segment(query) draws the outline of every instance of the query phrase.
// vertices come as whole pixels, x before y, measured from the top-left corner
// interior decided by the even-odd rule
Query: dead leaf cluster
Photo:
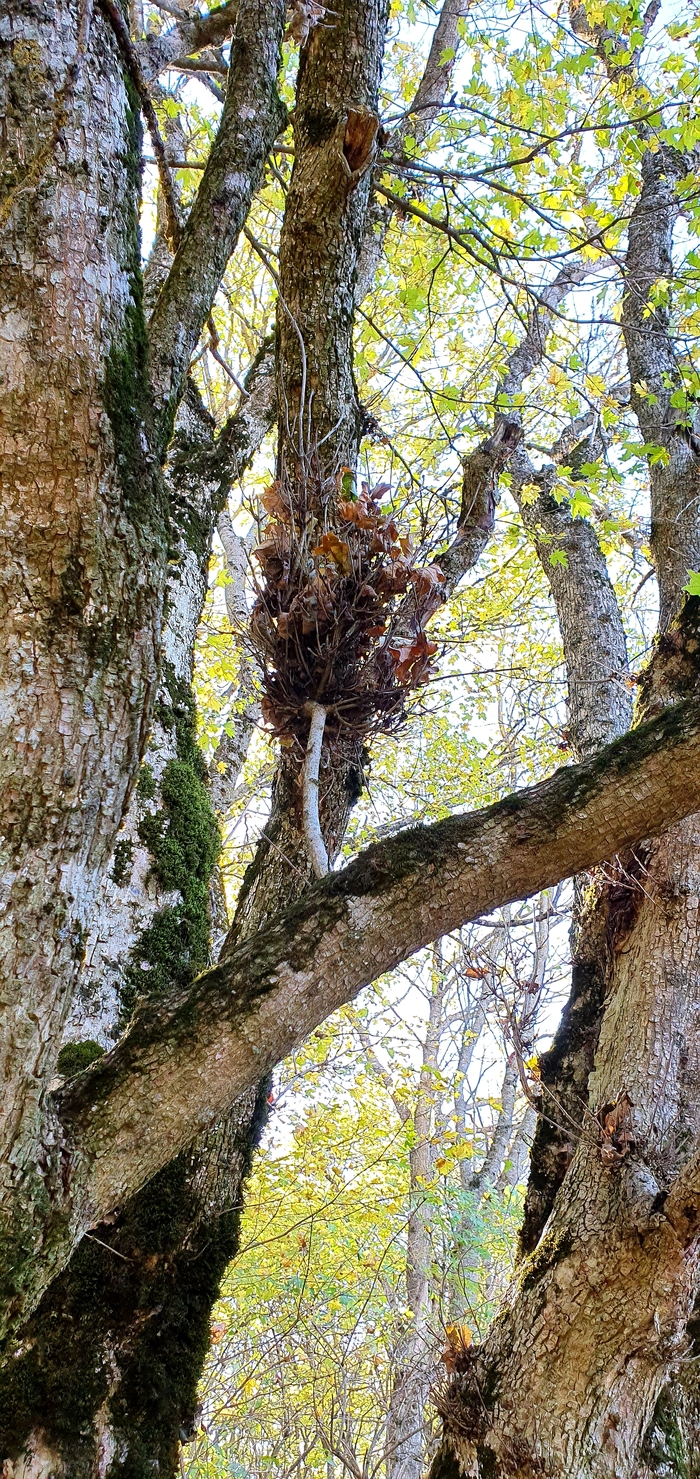
[[[440,1356],[441,1361],[450,1375],[468,1370],[473,1358],[474,1352],[472,1346],[472,1330],[464,1324],[448,1324],[445,1329],[446,1345]]]
[[[321,702],[328,711],[330,727],[368,734],[372,727],[391,728],[403,717],[406,693],[430,680],[437,644],[427,639],[420,613],[435,610],[435,595],[445,578],[438,567],[419,565],[410,537],[400,532],[393,514],[380,506],[390,487],[382,482],[372,489],[364,482],[357,497],[349,469],[341,468],[331,490],[309,489],[302,502],[297,489],[278,480],[267,488],[262,501],[267,517],[254,557],[261,575],[249,630],[263,674],[265,720],[286,744],[306,733],[305,705],[310,701]],[[395,621],[399,603],[411,593],[411,620],[398,630]]]

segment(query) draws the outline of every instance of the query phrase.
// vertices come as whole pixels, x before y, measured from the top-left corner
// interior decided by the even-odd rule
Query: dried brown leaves
[[[357,497],[350,469],[340,468],[334,489],[308,488],[293,490],[277,481],[266,489],[262,502],[268,517],[255,556],[263,578],[251,620],[251,635],[262,664],[265,693],[263,712],[268,723],[288,743],[305,731],[304,707],[309,701],[322,702],[329,713],[331,725],[367,732],[378,720],[385,729],[401,719],[406,692],[428,681],[434,670],[431,661],[438,649],[422,631],[422,608],[432,615],[443,576],[438,567],[418,565],[410,537],[399,532],[393,513],[381,510],[380,501],[390,489],[386,483],[372,489],[364,482]],[[392,639],[392,627],[400,601],[410,589],[414,594],[409,632]],[[334,528],[327,527],[330,508],[334,508]],[[319,528],[320,511],[325,509],[325,528]]]
[[[622,1092],[614,1103],[604,1106],[599,1113],[600,1130],[602,1143],[600,1153],[603,1164],[609,1167],[619,1166],[628,1156],[636,1144],[631,1119],[632,1101],[626,1092]]]

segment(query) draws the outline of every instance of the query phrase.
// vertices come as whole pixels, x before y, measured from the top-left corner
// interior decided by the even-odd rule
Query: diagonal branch
[[[498,481],[519,446],[522,436],[522,415],[520,409],[506,404],[519,394],[526,379],[541,361],[552,317],[573,287],[581,284],[597,265],[578,261],[566,264],[549,285],[539,292],[529,309],[523,336],[506,361],[505,372],[497,386],[496,403],[507,402],[495,412],[492,432],[463,461],[462,496],[457,533],[450,546],[437,557],[435,565],[441,576],[422,597],[419,603],[412,592],[407,595],[392,626],[392,636],[401,637],[425,625],[450,597],[465,574],[476,565],[493,532],[498,495]]]
[[[549,779],[481,811],[410,830],[370,848],[346,869],[317,883],[294,905],[181,993],[145,1004],[119,1045],[64,1092],[59,1107],[72,1155],[72,1194],[76,1231],[97,1222],[146,1181],[203,1127],[225,1111],[232,1100],[291,1051],[315,1026],[372,980],[436,938],[500,906],[571,876],[700,808],[700,701],[692,698],[664,712],[582,764],[559,770]]]
[[[175,25],[160,35],[148,35],[141,41],[135,43],[143,74],[147,82],[153,81],[161,72],[177,64],[178,60],[191,57],[227,40],[233,31],[238,11],[237,0],[230,1],[214,9],[206,15],[180,16]]]

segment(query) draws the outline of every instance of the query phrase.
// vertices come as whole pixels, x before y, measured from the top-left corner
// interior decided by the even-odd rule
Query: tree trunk
[[[217,1131],[210,1131],[170,1165],[113,1221],[83,1241],[63,1275],[52,1285],[25,1331],[24,1353],[0,1374],[0,1452],[16,1475],[33,1476],[49,1463],[52,1475],[89,1476],[110,1472],[134,1476],[175,1471],[179,1442],[191,1430],[195,1417],[197,1383],[208,1343],[210,1310],[224,1270],[236,1250],[242,1186],[264,1118],[266,1085],[243,1096]],[[113,1042],[131,1016],[137,996],[160,994],[176,981],[185,982],[209,963],[209,891],[216,858],[216,833],[204,785],[204,763],[196,745],[191,681],[194,641],[206,590],[207,568],[215,519],[233,481],[241,475],[269,426],[275,406],[268,353],[265,349],[247,378],[248,396],[215,443],[212,423],[192,385],[182,403],[166,476],[177,549],[172,542],[162,672],[146,758],[118,837],[111,874],[104,876],[59,1060],[59,1072],[71,1076]],[[176,848],[166,872],[162,847],[164,835]]]
[[[693,1015],[700,984],[697,969],[700,827],[692,817],[661,838],[616,858],[579,900],[571,998],[542,1071],[542,1096],[521,1244],[529,1256],[487,1341],[440,1399],[453,1448],[471,1474],[632,1479],[641,1472],[643,1440],[661,1390],[687,1348],[686,1326],[695,1298],[694,1255],[698,1100],[696,1058],[700,1049]],[[698,522],[694,482],[670,408],[672,347],[666,310],[647,316],[647,294],[669,256],[675,205],[667,170],[648,152],[642,163],[643,189],[630,225],[623,320],[635,408],[646,442],[665,446],[671,454],[663,467],[651,466],[654,553],[660,588],[662,630],[678,607],[684,575],[695,559]],[[599,578],[589,533],[547,498],[547,474],[532,475],[544,490],[536,504],[523,508],[556,600],[566,654],[575,744],[594,746],[593,713],[620,723],[599,679],[624,673],[624,661],[611,661],[610,642],[617,610],[612,593],[600,632],[585,627],[601,608],[589,586]],[[686,677],[678,657],[686,611],[659,642],[655,677],[642,685],[641,711],[654,713],[683,689]],[[546,553],[558,530],[570,559],[566,570],[552,571]],[[448,1444],[436,1461],[435,1476],[450,1462]],[[644,379],[660,393],[651,401],[639,392]],[[677,180],[684,171],[676,157],[665,162]],[[597,688],[597,708],[592,707],[591,680]],[[582,579],[589,596],[581,608]]]
[[[607,1002],[590,1090],[590,1104],[566,1182],[535,1252],[524,1266],[510,1301],[474,1361],[442,1401],[449,1428],[468,1473],[529,1476],[545,1473],[590,1479],[631,1479],[638,1471],[641,1444],[662,1385],[686,1347],[686,1323],[693,1305],[697,1188],[692,1158],[698,1130],[698,1045],[693,1023],[698,1007],[697,908],[687,909],[698,890],[698,827],[693,820],[673,830],[651,847],[639,911],[612,957]]]
[[[167,552],[166,509],[162,484],[142,432],[149,413],[137,209],[141,127],[132,87],[124,77],[113,33],[98,9],[66,2],[42,6],[11,0],[3,12],[3,112],[7,120],[2,274],[6,317],[2,345],[4,384],[2,436],[7,473],[2,552],[3,710],[2,766],[5,815],[3,894],[8,907],[2,938],[4,1024],[0,1140],[5,1190],[24,1171],[41,1198],[41,1177],[32,1172],[43,1105],[100,885],[146,739],[154,693]]]

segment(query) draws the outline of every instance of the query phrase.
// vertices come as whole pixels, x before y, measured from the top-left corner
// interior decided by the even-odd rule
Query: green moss
[[[61,1455],[62,1471],[72,1479],[92,1479],[97,1469],[95,1415],[106,1407],[117,1447],[109,1471],[110,1479],[173,1479],[178,1470],[178,1441],[193,1430],[197,1387],[209,1339],[210,1312],[225,1269],[238,1248],[240,1208],[212,1219],[199,1202],[189,1175],[189,1157],[183,1153],[126,1206],[115,1225],[96,1229],[100,1242],[84,1238],[67,1269],[54,1283],[26,1328],[23,1352],[0,1371],[0,1460],[18,1458],[31,1431],[41,1427],[47,1444]],[[269,1083],[261,1084],[252,1115],[231,1140],[230,1157],[242,1156],[245,1176],[264,1121]]]
[[[533,1290],[549,1271],[553,1269],[571,1253],[573,1246],[573,1240],[570,1236],[556,1233],[551,1229],[541,1240],[536,1249],[524,1265],[521,1278],[521,1288],[524,1293]]]
[[[133,844],[131,839],[121,839],[115,846],[112,872],[111,876],[116,885],[120,885],[126,882],[130,874],[133,858]]]
[[[208,882],[220,849],[220,836],[212,813],[207,790],[188,760],[173,759],[166,764],[161,783],[161,795],[165,809],[155,814],[148,813],[139,825],[139,835],[153,856],[153,872],[165,890],[179,889],[185,898],[194,882]]]
[[[166,667],[163,679],[169,701],[161,700],[156,708],[158,721],[174,733],[177,755],[167,763],[159,786],[162,805],[156,813],[148,812],[140,821],[137,833],[152,857],[152,873],[164,890],[180,892],[180,900],[161,909],[133,947],[124,975],[121,990],[122,1022],[129,1021],[138,995],[158,996],[171,987],[183,986],[209,963],[209,882],[220,851],[220,836],[204,781],[205,763],[197,743],[195,706],[190,687],[176,677],[172,667]],[[143,765],[139,776],[140,795],[143,800],[156,794],[156,785],[151,766]]]
[[[65,1045],[61,1050],[58,1056],[57,1065],[58,1073],[64,1077],[71,1077],[85,1069],[104,1053],[104,1049],[94,1041],[90,1040],[79,1042],[72,1042]]]
[[[150,388],[148,364],[148,340],[144,310],[139,216],[142,130],[139,99],[129,75],[124,72],[126,144],[123,159],[129,190],[123,214],[125,242],[123,261],[129,283],[129,295],[119,336],[112,345],[105,365],[104,403],[111,425],[118,471],[126,505],[130,513],[148,521],[164,537],[167,519],[166,506],[160,471],[151,451],[152,439]]]
[[[143,762],[140,768],[136,786],[136,790],[138,798],[144,801],[152,799],[156,794],[157,788],[154,773],[152,768],[147,762]]]

